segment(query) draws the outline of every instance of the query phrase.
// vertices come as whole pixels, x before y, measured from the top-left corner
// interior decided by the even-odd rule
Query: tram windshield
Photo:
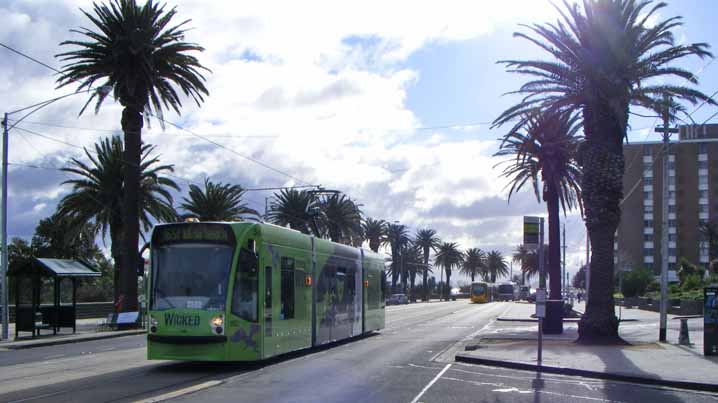
[[[153,261],[151,309],[160,310],[179,308],[187,309],[224,310],[226,302],[228,283],[234,249],[230,246],[211,243],[178,243],[159,247],[154,249],[152,254]]]
[[[474,295],[480,295],[484,293],[486,288],[486,286],[482,284],[474,284],[473,287],[472,291]]]

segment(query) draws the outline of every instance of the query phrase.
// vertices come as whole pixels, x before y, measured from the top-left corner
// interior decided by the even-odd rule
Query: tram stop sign
[[[523,231],[523,244],[527,249],[534,250],[538,249],[539,243],[540,221],[540,217],[530,216],[524,216]]]

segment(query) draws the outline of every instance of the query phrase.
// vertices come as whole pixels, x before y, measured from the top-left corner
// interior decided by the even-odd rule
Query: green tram
[[[385,322],[384,283],[384,258],[373,252],[335,243],[271,224],[250,222],[212,223],[201,222],[159,225],[154,228],[151,243],[151,267],[149,287],[149,329],[147,343],[148,359],[206,361],[254,361],[353,337],[384,328]]]

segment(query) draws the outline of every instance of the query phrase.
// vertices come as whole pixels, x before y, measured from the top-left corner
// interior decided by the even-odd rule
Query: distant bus
[[[493,284],[482,282],[478,282],[476,283],[472,283],[470,291],[470,298],[472,303],[485,303],[490,302],[493,300],[492,296]]]
[[[503,301],[512,301],[516,299],[518,288],[515,284],[511,282],[503,283],[497,286],[497,299]]]

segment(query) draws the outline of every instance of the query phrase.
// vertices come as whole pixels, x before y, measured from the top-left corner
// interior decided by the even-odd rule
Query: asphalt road
[[[507,308],[507,302],[473,306],[465,301],[387,307],[387,327],[380,334],[325,348],[253,365],[226,365],[145,361],[144,337],[136,336],[18,351],[0,351],[0,402],[94,402],[135,401],[163,396],[174,401],[195,402],[427,402],[529,402],[606,402],[610,401],[633,402],[717,402],[718,395],[558,376],[546,376],[537,381],[535,373],[453,363],[454,344],[485,326]]]

